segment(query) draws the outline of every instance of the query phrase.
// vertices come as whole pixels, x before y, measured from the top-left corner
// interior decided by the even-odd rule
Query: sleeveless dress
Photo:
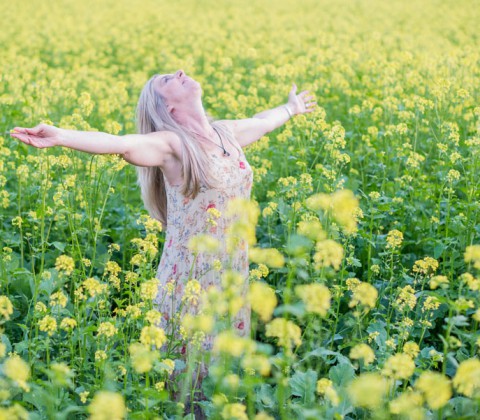
[[[213,285],[221,289],[221,276],[226,268],[239,272],[245,280],[242,295],[246,296],[248,289],[249,266],[248,257],[248,244],[235,250],[231,259],[226,251],[225,236],[229,221],[224,214],[230,199],[238,197],[249,199],[253,181],[253,172],[239,144],[228,139],[236,149],[229,157],[224,157],[212,151],[207,152],[211,165],[210,170],[214,172],[221,181],[220,187],[210,188],[202,185],[199,193],[194,199],[183,196],[180,191],[181,185],[170,185],[166,177],[164,176],[167,199],[167,224],[165,242],[156,277],[161,281],[154,303],[162,316],[159,326],[164,329],[167,335],[174,333],[176,338],[178,331],[173,331],[169,320],[176,316],[182,317],[187,311],[195,315],[197,308],[184,304],[180,315],[178,312],[188,279],[193,278],[198,280],[203,291]],[[199,233],[207,233],[218,239],[222,245],[220,251],[213,254],[199,253],[192,270],[194,256],[187,246],[188,240]],[[250,306],[247,302],[232,319],[232,326],[238,335],[250,337]],[[216,219],[217,225],[213,226],[207,222],[210,216],[207,210],[214,207],[222,214]],[[215,336],[207,334],[202,344],[203,350],[210,352]],[[217,258],[222,264],[222,268],[219,272],[213,269],[213,262]],[[174,293],[168,293],[168,281],[172,289],[173,280]],[[186,350],[185,344],[180,351],[183,355]]]

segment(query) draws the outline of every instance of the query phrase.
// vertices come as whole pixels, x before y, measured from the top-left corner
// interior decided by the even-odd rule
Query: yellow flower
[[[259,315],[263,322],[267,322],[271,319],[273,311],[277,305],[277,299],[274,290],[263,282],[252,282],[249,287],[249,300],[251,305],[251,309]]]
[[[82,403],[86,403],[87,399],[88,396],[90,392],[88,391],[83,391],[85,392],[80,392],[79,395]]]
[[[453,379],[453,385],[458,392],[465,395],[469,397],[477,397],[479,393],[480,389],[480,360],[475,358],[471,358],[461,362]]]
[[[89,420],[115,420],[124,419],[127,414],[127,412],[123,396],[121,394],[109,391],[100,391],[96,393],[87,409],[90,414]]]
[[[414,294],[415,290],[409,285],[406,285],[406,286],[400,289],[399,295],[395,302],[398,306],[400,310],[403,310],[404,306],[408,306],[412,311],[415,307],[417,300],[416,296]]]
[[[415,261],[413,268],[413,272],[422,274],[426,276],[431,275],[437,270],[438,266],[438,261],[433,258],[427,256],[424,259]]]
[[[244,353],[249,353],[255,350],[256,346],[255,342],[248,338],[240,337],[236,335],[231,331],[227,330],[219,333],[215,338],[213,346],[213,352],[219,354],[217,353],[222,353],[229,354],[235,357],[240,357]]]
[[[375,359],[375,355],[371,347],[364,343],[360,343],[360,344],[355,345],[350,351],[349,357],[352,359],[363,359],[364,365],[367,366],[372,363]]]
[[[67,318],[62,319],[61,323],[60,324],[60,328],[64,330],[71,330],[78,325],[75,319],[66,317]]]
[[[382,374],[386,376],[391,377],[395,379],[408,379],[413,373],[415,368],[415,364],[413,360],[409,355],[402,353],[397,353],[387,359],[382,370]]]
[[[248,256],[250,261],[254,263],[260,264],[264,264],[272,268],[279,268],[283,267],[285,263],[283,255],[277,249],[273,248],[269,248],[250,247],[248,250]]]
[[[278,346],[286,346],[289,350],[293,345],[298,346],[302,343],[301,338],[301,331],[300,327],[293,322],[289,320],[282,318],[276,318],[267,324],[266,325],[266,336],[271,337],[273,336],[278,338]]]
[[[155,345],[157,349],[160,349],[167,340],[165,333],[163,329],[153,325],[149,325],[151,326],[146,326],[142,329],[140,337],[140,342],[145,345]]]
[[[100,362],[107,359],[107,355],[105,351],[101,350],[97,350],[95,353],[95,361]]]
[[[199,253],[214,254],[219,251],[221,245],[219,240],[211,235],[207,234],[197,234],[189,239],[187,246],[191,251],[195,253]]]
[[[56,270],[67,275],[70,275],[73,271],[75,267],[74,259],[71,257],[64,255],[58,256],[55,262],[55,266]]]
[[[377,373],[364,373],[351,381],[347,389],[347,391],[351,399],[354,406],[356,406],[374,409],[380,406],[387,389],[387,380]]]
[[[298,223],[297,233],[311,239],[315,241],[320,241],[326,239],[326,233],[323,229],[322,225],[318,219],[314,220],[303,220]]]
[[[118,329],[110,322],[104,322],[99,325],[97,332],[97,336],[99,336],[103,335],[106,337],[112,337],[117,333]]]
[[[392,229],[387,235],[387,248],[391,248],[393,249],[398,248],[402,244],[403,238],[403,233],[395,229]]]
[[[182,299],[183,303],[185,301],[189,304],[191,304],[195,306],[198,304],[198,300],[201,292],[201,286],[200,282],[196,279],[191,279],[186,283]]]
[[[139,343],[133,343],[129,345],[129,351],[131,359],[132,366],[137,373],[143,373],[147,372],[151,370],[153,366],[153,362],[158,359],[159,355],[158,351],[151,351],[146,345]]]
[[[10,315],[13,314],[13,306],[10,300],[7,296],[0,296],[0,314],[5,320],[9,320],[10,319]]]
[[[252,354],[246,354],[241,360],[241,365],[245,370],[248,373],[253,375],[256,372],[263,376],[269,376],[271,369],[271,365],[269,361],[268,357],[261,354],[256,355]]]
[[[451,397],[452,395],[450,380],[442,374],[437,372],[423,371],[415,384],[415,388],[421,392],[422,392],[429,407],[436,410],[445,405]]]
[[[30,388],[26,383],[30,376],[30,367],[21,357],[17,355],[13,355],[6,360],[3,367],[3,373],[12,380],[16,382],[19,386],[27,392],[29,392]]]
[[[340,244],[335,241],[330,239],[328,239],[317,242],[315,248],[316,251],[313,257],[315,263],[315,267],[317,270],[323,267],[328,267],[330,266],[337,270],[339,269],[342,262],[344,256],[344,252],[343,248]]]
[[[353,307],[359,304],[361,304],[368,308],[375,308],[376,302],[378,296],[378,292],[376,288],[369,283],[361,282],[353,291],[353,295],[351,300],[349,303],[349,307]]]
[[[442,288],[447,288],[449,283],[449,281],[447,277],[443,275],[435,275],[437,276],[432,276],[432,277],[429,282],[429,285],[432,290],[434,290],[439,286]]]
[[[467,247],[464,254],[464,258],[467,263],[473,262],[473,264],[474,268],[479,269],[480,269],[480,245],[472,245]]]
[[[54,332],[55,332],[57,328],[57,324],[56,319],[49,315],[47,315],[39,321],[38,324],[40,331],[47,332],[49,336],[52,336]]]
[[[151,279],[146,281],[140,284],[140,295],[142,299],[147,300],[154,300],[158,293],[158,289],[160,285],[160,280],[157,278],[153,278]]]
[[[417,356],[420,351],[418,344],[417,344],[414,342],[410,341],[405,343],[403,348],[403,352],[408,355],[413,359]]]
[[[328,310],[330,307],[331,294],[328,288],[321,284],[308,284],[306,285],[297,285],[295,288],[295,293],[302,299],[306,306],[306,311],[317,313],[324,317],[327,315]]]
[[[248,420],[248,417],[246,413],[246,408],[244,405],[237,403],[229,403],[231,404],[226,404],[223,408],[221,413],[222,419],[229,420]]]
[[[389,402],[389,407],[390,413],[400,415],[407,415],[409,419],[414,420],[422,420],[425,418],[422,407],[423,403],[423,398],[421,394],[410,389],[401,394],[396,398]]]
[[[330,213],[335,220],[341,225],[347,234],[354,234],[357,230],[357,221],[355,214],[359,206],[358,200],[350,190],[338,190],[330,195],[321,193],[310,196],[306,201],[307,207],[313,210],[319,210],[321,209]]]
[[[324,394],[327,388],[332,386],[333,384],[331,380],[327,378],[322,378],[318,380],[316,386],[316,390],[318,394]]]
[[[60,291],[53,293],[50,297],[50,305],[53,306],[58,305],[64,308],[66,305],[68,301],[68,297],[60,290]]]

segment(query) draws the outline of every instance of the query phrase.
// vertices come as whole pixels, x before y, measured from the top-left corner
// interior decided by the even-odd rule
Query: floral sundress
[[[170,319],[176,316],[181,318],[186,312],[195,313],[196,309],[184,304],[180,315],[178,311],[188,278],[196,278],[200,283],[203,291],[213,285],[221,289],[221,275],[224,269],[228,268],[239,272],[245,280],[244,296],[248,289],[249,264],[248,259],[248,245],[236,250],[230,264],[217,271],[212,268],[213,260],[219,260],[223,263],[229,259],[225,246],[225,232],[229,222],[224,216],[229,200],[238,197],[250,199],[253,177],[253,172],[239,144],[226,137],[235,147],[235,156],[224,157],[212,151],[207,153],[211,161],[211,168],[221,181],[220,187],[210,189],[202,186],[198,195],[193,199],[183,196],[180,191],[180,185],[170,185],[164,175],[167,200],[167,224],[164,249],[161,257],[156,276],[160,281],[158,296],[153,300],[162,315],[160,325],[168,334],[172,334]],[[214,254],[199,254],[191,272],[194,255],[187,247],[188,239],[199,233],[207,233],[220,240],[222,250]],[[250,307],[248,303],[236,314],[232,321],[238,335],[248,337],[250,333]],[[217,225],[213,226],[207,222],[209,216],[208,209],[214,207],[222,214],[216,221]],[[201,346],[206,351],[211,351],[215,337],[207,334]],[[173,295],[167,292],[168,286],[172,287],[172,279],[174,287]],[[185,345],[180,352],[185,353]]]

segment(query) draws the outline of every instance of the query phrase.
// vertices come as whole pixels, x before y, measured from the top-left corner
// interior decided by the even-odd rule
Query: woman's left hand
[[[293,86],[288,96],[288,101],[287,103],[293,115],[299,114],[310,113],[316,109],[316,101],[311,102],[312,99],[314,99],[314,95],[308,95],[307,97],[308,90],[303,91],[297,95],[296,93],[297,87],[295,83],[293,83]]]

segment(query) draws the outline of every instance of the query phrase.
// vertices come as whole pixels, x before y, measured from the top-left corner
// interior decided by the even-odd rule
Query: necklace
[[[204,136],[197,133],[193,131],[192,132],[215,144],[215,145],[223,150],[223,155],[228,157],[230,154],[224,147],[222,139],[216,128],[212,126],[212,127],[215,131],[220,139],[220,141],[222,145],[220,147],[218,144]]]

